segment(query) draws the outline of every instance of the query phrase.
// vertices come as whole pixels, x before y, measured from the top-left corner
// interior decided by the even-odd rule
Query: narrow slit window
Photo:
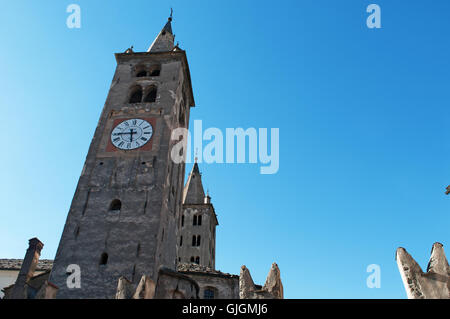
[[[108,261],[108,254],[106,253],[102,253],[99,264],[102,265],[106,265]]]
[[[137,246],[136,255],[136,257],[139,257],[141,249],[141,247],[140,242]]]
[[[74,233],[76,239],[78,237],[80,230],[80,226],[77,226]]]

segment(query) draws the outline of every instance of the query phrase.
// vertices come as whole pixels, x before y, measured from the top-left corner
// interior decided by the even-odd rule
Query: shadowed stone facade
[[[124,53],[116,54],[117,66],[108,95],[85,162],[69,212],[54,262],[50,280],[59,287],[58,298],[114,298],[119,277],[124,276],[136,285],[144,274],[156,281],[159,267],[176,270],[176,249],[177,231],[180,219],[184,171],[184,164],[175,164],[170,158],[172,130],[189,124],[189,108],[194,105],[189,69],[185,52],[174,45],[170,19],[147,52],[134,53],[130,48]],[[111,145],[111,132],[115,125],[129,119],[147,120],[153,127],[153,134],[150,141],[143,147],[131,150],[122,150]],[[66,269],[72,263],[81,267],[82,289],[67,289],[66,284]],[[145,97],[149,88],[157,88],[154,102],[145,102]],[[142,96],[141,100],[130,102],[139,95],[139,89]]]

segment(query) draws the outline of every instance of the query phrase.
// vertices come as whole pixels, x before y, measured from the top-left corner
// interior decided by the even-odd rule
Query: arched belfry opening
[[[149,71],[149,75],[152,76],[158,76],[160,75],[160,71],[161,69],[159,65],[155,65],[151,67]]]
[[[147,94],[144,100],[144,102],[148,103],[152,103],[156,101],[157,91],[157,90],[156,86],[151,86],[148,90]]]
[[[129,103],[141,103],[143,94],[142,89],[140,86],[133,88],[131,95],[130,96]]]

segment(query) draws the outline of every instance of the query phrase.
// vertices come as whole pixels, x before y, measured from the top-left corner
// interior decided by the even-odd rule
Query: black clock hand
[[[130,129],[130,142],[134,141],[133,140],[132,138],[134,133],[138,133],[136,132],[134,132],[133,129]]]
[[[125,132],[115,133],[113,134],[114,136],[119,135],[125,135],[130,134],[131,138],[132,136],[132,135],[137,133],[137,132],[132,130],[131,128],[130,131],[131,132]]]

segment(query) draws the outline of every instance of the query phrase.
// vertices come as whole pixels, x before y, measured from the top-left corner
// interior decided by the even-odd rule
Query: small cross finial
[[[173,15],[173,10],[171,7],[170,11],[171,10],[169,18],[169,21],[172,21]]]
[[[195,153],[195,163],[197,163],[198,159],[198,148],[196,148]]]

